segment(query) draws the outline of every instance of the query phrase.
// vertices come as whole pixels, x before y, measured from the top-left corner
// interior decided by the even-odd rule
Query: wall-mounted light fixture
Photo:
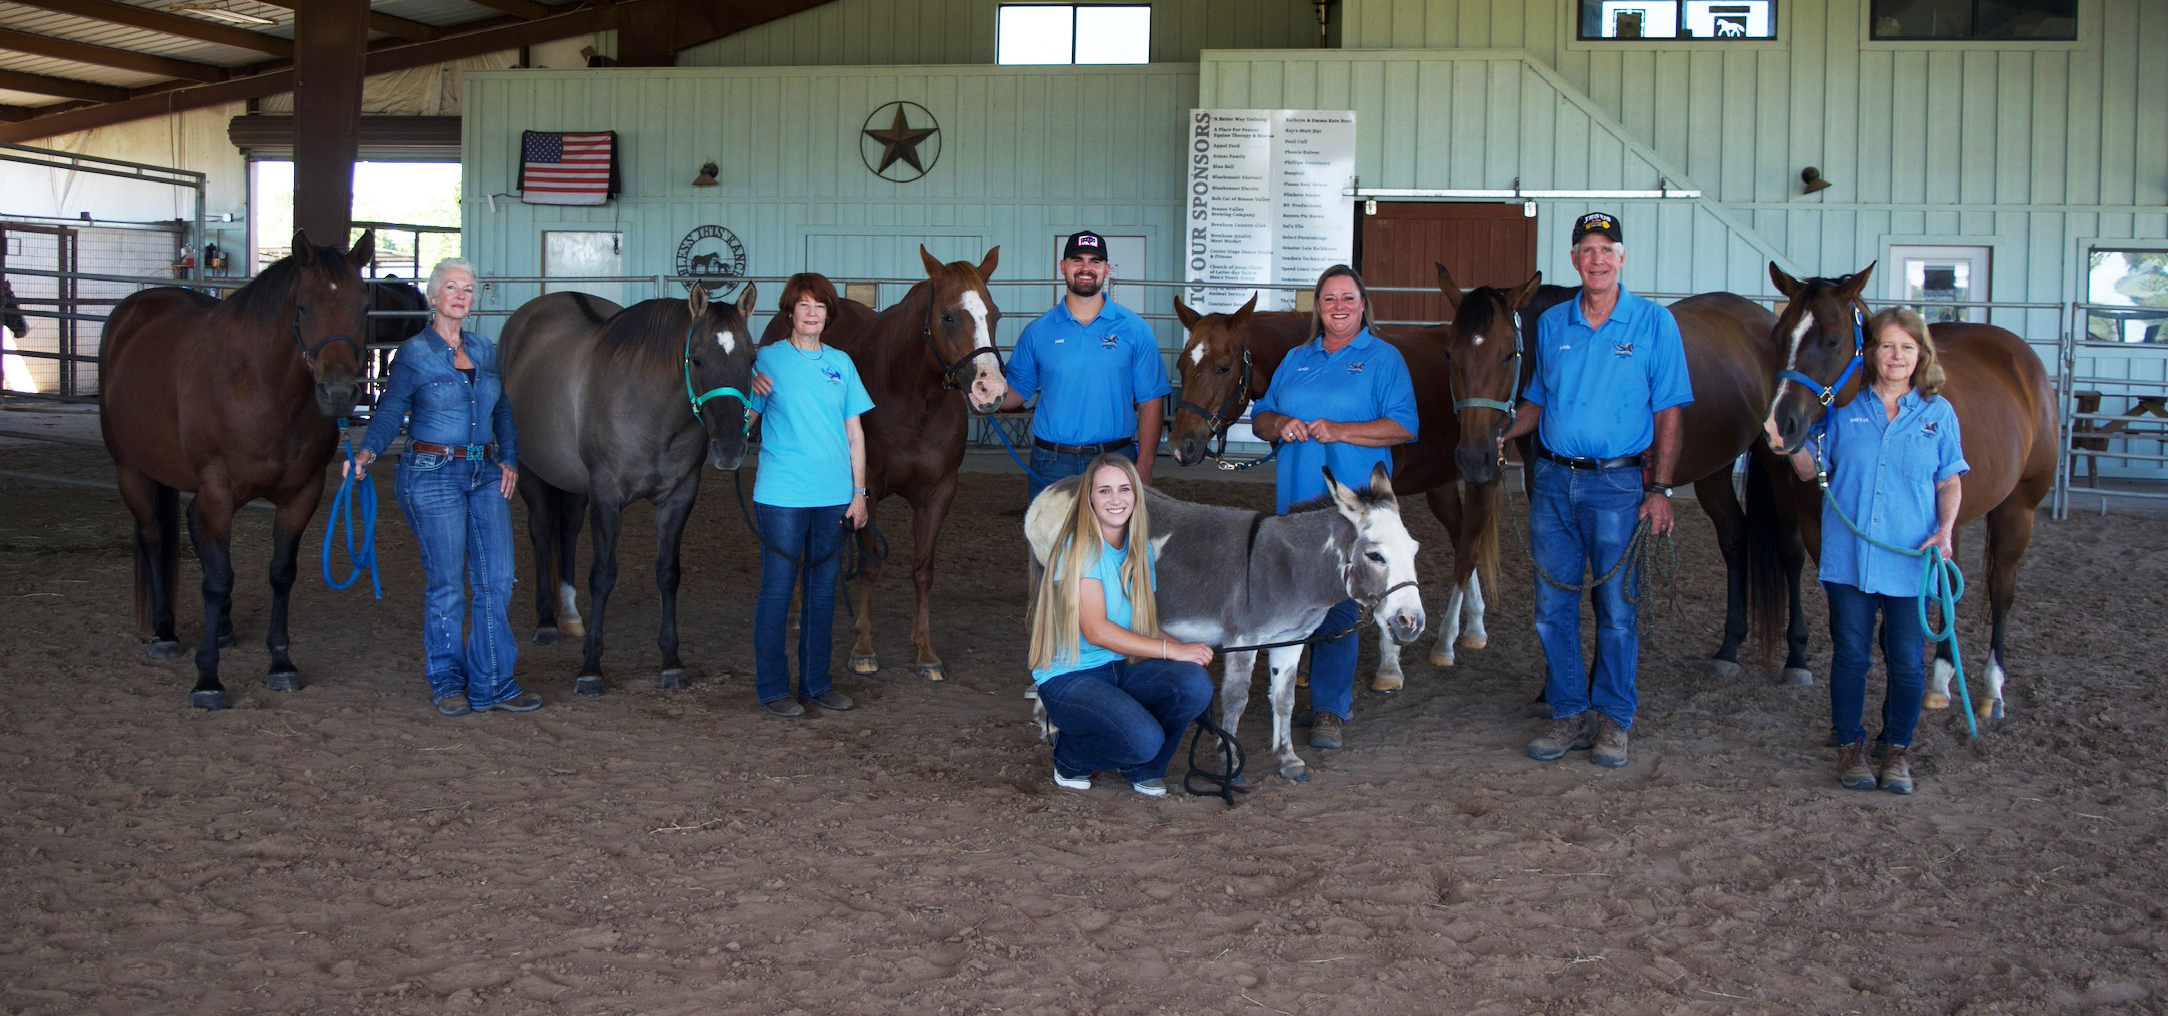
[[[1830,187],[1831,183],[1823,177],[1819,169],[1811,165],[1802,169],[1800,176],[1804,186],[1802,194],[1812,194]]]
[[[718,185],[718,174],[719,170],[717,164],[712,160],[704,163],[691,185],[698,187],[712,187]]]

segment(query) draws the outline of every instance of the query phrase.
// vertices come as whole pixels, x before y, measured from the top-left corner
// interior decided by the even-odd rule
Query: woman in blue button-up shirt
[[[1872,546],[1846,526],[1837,509],[1877,541],[1897,547],[1938,549],[1948,559],[1960,503],[1960,476],[1970,469],[1963,457],[1958,421],[1948,400],[1938,395],[1944,379],[1926,323],[1912,309],[1900,307],[1881,311],[1868,322],[1867,383],[1849,402],[1832,408],[1817,429],[1830,476],[1828,501],[1824,505],[1819,573],[1830,604],[1833,651],[1831,670],[1832,739],[1838,746],[1839,783],[1846,788],[1912,793],[1914,785],[1906,756],[1916,731],[1924,688],[1924,635],[1918,605],[1922,568],[1920,558]],[[1881,732],[1871,753],[1866,749],[1862,717],[1867,673],[1878,614],[1887,679]],[[1813,453],[1804,449],[1790,456],[1800,477],[1812,480],[1817,473]]]
[[[430,691],[440,714],[451,717],[488,709],[523,713],[541,707],[541,696],[523,691],[512,676],[518,649],[507,618],[514,567],[508,501],[516,489],[518,456],[511,404],[504,396],[497,351],[488,340],[462,326],[474,303],[476,279],[471,262],[455,258],[438,263],[425,287],[432,313],[428,328],[399,346],[391,363],[388,383],[352,465],[358,471],[383,452],[404,425],[410,444],[398,461],[395,494],[416,536],[426,577],[423,638]]]
[[[1292,350],[1276,369],[1265,395],[1254,405],[1252,431],[1278,444],[1277,510],[1284,514],[1293,505],[1325,494],[1324,469],[1346,483],[1364,483],[1376,464],[1391,465],[1391,447],[1416,439],[1419,424],[1412,381],[1403,357],[1390,343],[1373,335],[1366,288],[1355,269],[1339,264],[1323,272],[1313,292],[1312,340]],[[1351,712],[1358,641],[1351,635],[1313,645],[1309,678],[1312,713],[1311,747],[1341,748],[1343,727]],[[1351,598],[1332,608],[1314,635],[1353,628],[1360,610]]]

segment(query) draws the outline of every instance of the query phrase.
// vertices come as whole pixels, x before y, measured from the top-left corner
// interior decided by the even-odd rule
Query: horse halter
[[[1783,370],[1776,376],[1779,383],[1787,380],[1796,381],[1814,393],[1826,413],[1836,395],[1862,366],[1864,359],[1864,316],[1856,300],[1852,306],[1854,317],[1854,351],[1847,365],[1833,384],[1825,388],[1816,381],[1794,367]]]
[[[932,323],[934,308],[933,294],[929,288],[927,296],[927,306],[922,325],[922,339],[930,356],[943,367],[940,373],[943,390],[958,391],[965,387],[960,378],[960,372],[982,353],[994,354],[997,369],[1002,369],[999,348],[993,345],[979,346],[969,350],[953,364],[944,358],[935,343],[932,334]]]
[[[1177,402],[1176,413],[1186,409],[1205,419],[1207,428],[1207,445],[1216,439],[1219,447],[1209,453],[1214,459],[1224,456],[1227,440],[1227,428],[1239,417],[1241,407],[1248,399],[1248,387],[1252,378],[1253,361],[1246,341],[1242,348],[1241,373],[1219,410],[1209,412],[1202,406],[1185,399]]]
[[[696,394],[692,376],[691,352],[694,335],[700,319],[696,318],[688,325],[681,364],[690,407],[699,423],[705,424],[702,406],[709,401],[725,395],[738,400],[744,408],[742,420],[741,436],[749,436],[752,419],[752,401],[746,394],[735,387],[725,386],[711,389],[704,393]]]
[[[1497,410],[1505,414],[1506,428],[1510,428],[1517,416],[1517,404],[1510,400],[1505,401],[1483,398],[1456,398],[1451,406],[1456,413],[1466,408],[1487,408]],[[1514,348],[1508,361],[1512,366],[1512,377],[1518,382],[1519,367],[1523,354],[1523,338],[1517,315],[1508,313],[1513,323]],[[1449,348],[1445,353],[1449,362],[1453,359]]]
[[[366,349],[362,340],[345,332],[334,332],[326,335],[312,347],[307,342],[301,331],[300,310],[297,306],[292,326],[293,337],[305,363],[313,368],[316,359],[324,348],[335,342],[342,343],[351,347],[358,362],[366,357]]]

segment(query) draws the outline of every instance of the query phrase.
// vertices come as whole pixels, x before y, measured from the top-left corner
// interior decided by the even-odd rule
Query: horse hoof
[[[1705,669],[1706,677],[1713,679],[1728,679],[1737,678],[1743,670],[1736,662],[1719,659],[1711,659]]]
[[[189,703],[191,708],[212,711],[230,709],[230,703],[223,690],[198,690],[191,693]]]
[[[585,633],[584,622],[578,619],[566,619],[560,621],[559,629],[564,635],[572,637],[584,637]]]
[[[1487,636],[1469,637],[1464,636],[1458,643],[1461,648],[1473,650],[1480,650],[1486,648],[1488,643]]]
[[[542,627],[535,630],[532,640],[536,645],[553,645],[559,637],[559,629],[554,627]]]
[[[1308,782],[1310,778],[1305,765],[1297,765],[1281,768],[1282,777],[1292,782]]]
[[[1978,711],[1981,717],[1993,721],[2003,721],[2005,717],[2004,701],[1998,698],[1983,703]]]
[[[663,690],[682,690],[689,687],[689,683],[686,670],[681,667],[662,670],[658,677],[659,688]]]
[[[1805,668],[1795,668],[1789,667],[1783,669],[1781,673],[1779,683],[1786,686],[1799,687],[1813,686],[1814,682],[1814,677],[1811,671]]]
[[[303,679],[297,671],[280,671],[267,674],[265,680],[265,689],[276,692],[286,692],[302,690],[305,686]]]
[[[1947,693],[1929,691],[1924,695],[1922,704],[1924,708],[1940,710],[1949,708],[1951,700]]]
[[[152,642],[148,650],[148,657],[155,659],[179,659],[183,654],[183,647],[175,640],[161,640]]]
[[[1309,688],[1309,676],[1306,670],[1296,676],[1295,686],[1299,688]]]
[[[849,668],[855,675],[868,676],[876,674],[880,669],[877,656],[873,655],[853,655],[849,660]]]
[[[912,670],[919,676],[931,682],[942,682],[946,680],[944,665],[939,663],[930,664],[914,664]]]
[[[1404,689],[1404,677],[1397,675],[1388,677],[1381,675],[1374,678],[1370,688],[1374,691],[1383,694],[1395,694]]]
[[[573,691],[575,696],[584,697],[593,697],[603,695],[605,690],[602,678],[598,675],[583,675],[576,679]]]
[[[235,637],[231,631],[218,635],[215,641],[216,646],[221,649],[231,648],[235,643]]]
[[[1434,650],[1427,656],[1427,661],[1432,667],[1445,668],[1453,667],[1456,662],[1455,657],[1449,652],[1441,650]]]

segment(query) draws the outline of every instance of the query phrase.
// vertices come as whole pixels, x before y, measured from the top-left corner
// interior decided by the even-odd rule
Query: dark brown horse
[[[1778,623],[1778,603],[1785,603],[1787,654],[1781,679],[1792,684],[1812,683],[1805,657],[1807,630],[1799,591],[1805,556],[1797,535],[1796,492],[1801,488],[1786,464],[1755,441],[1782,351],[1769,341],[1766,329],[1775,319],[1757,304],[1731,294],[1713,293],[1686,298],[1669,306],[1681,332],[1695,400],[1682,410],[1680,457],[1674,469],[1674,482],[1691,485],[1716,531],[1727,572],[1727,617],[1723,637],[1708,667],[1714,676],[1736,676],[1738,647],[1751,630],[1772,646]],[[1536,320],[1545,310],[1578,296],[1578,287],[1540,286],[1520,308],[1521,357],[1497,349],[1488,353],[1454,351],[1452,380],[1460,415],[1462,443],[1456,454],[1470,482],[1486,482],[1495,476],[1496,439],[1510,424],[1511,414],[1496,407],[1525,388],[1536,367]],[[1732,485],[1732,466],[1740,454],[1749,453],[1744,507]],[[1519,443],[1523,462],[1534,461],[1533,435]],[[1449,271],[1438,265],[1441,289],[1455,291]]]
[[[178,491],[194,491],[188,514],[189,531],[203,569],[204,624],[196,658],[199,678],[189,700],[192,707],[221,710],[230,705],[218,675],[219,647],[232,639],[230,535],[233,512],[257,497],[276,506],[270,580],[273,595],[266,642],[271,658],[266,688],[295,691],[304,684],[288,653],[288,603],[299,541],[317,506],[338,434],[334,421],[355,408],[369,296],[360,272],[373,259],[373,232],[365,233],[350,252],[311,244],[297,231],[291,253],[222,301],[187,289],[160,286],[121,300],[107,320],[101,360],[101,426],[124,500],[136,519],[135,585],[138,621],[152,633],[152,657],[179,657],[173,606],[178,560]]]
[[[871,592],[880,570],[879,534],[873,523],[883,497],[901,494],[913,506],[915,607],[912,639],[916,653],[913,670],[930,680],[944,680],[946,671],[931,642],[931,594],[936,542],[955,493],[967,435],[968,411],[991,412],[1008,392],[992,337],[999,313],[986,284],[998,262],[998,245],[988,251],[979,266],[960,261],[945,265],[920,247],[928,279],[913,286],[903,300],[877,313],[862,303],[845,299],[822,339],[850,355],[875,406],[864,419],[869,521],[859,533],[865,564],[856,585],[856,639],[849,664],[854,673],[871,674],[880,669],[872,638]],[[788,336],[791,322],[787,307],[766,326],[762,345]]]
[[[1461,438],[1451,402],[1443,335],[1450,325],[1401,334],[1374,332],[1401,352],[1414,383],[1419,419],[1417,441],[1393,447],[1392,490],[1403,496],[1421,493],[1454,544],[1454,584],[1428,660],[1435,666],[1452,666],[1457,646],[1480,650],[1487,644],[1481,576],[1494,572],[1497,542],[1496,486],[1461,488],[1453,451]],[[1234,313],[1199,314],[1177,299],[1174,306],[1190,335],[1178,358],[1182,398],[1171,423],[1170,439],[1177,462],[1187,465],[1203,460],[1216,440],[1224,447],[1225,428],[1265,393],[1275,370],[1290,351],[1310,339],[1310,315],[1299,312],[1255,312],[1255,297]],[[1398,646],[1381,633],[1373,690],[1392,693],[1404,686]],[[1510,342],[1511,319],[1506,317],[1500,337]]]
[[[2052,487],[2058,446],[2055,398],[2043,363],[2024,339],[2002,328],[1984,324],[1940,323],[1930,333],[1947,379],[1942,391],[1959,419],[1964,457],[1972,469],[1962,476],[1959,525],[1985,517],[1991,640],[1984,676],[1988,693],[1975,708],[1983,718],[2004,718],[2005,622],[2014,598],[2016,571],[2033,533],[2036,508]],[[1794,279],[1772,263],[1769,276],[1788,301],[1772,330],[1771,342],[1787,347],[1789,367],[1825,386],[1838,379],[1855,357],[1863,358],[1871,338],[1854,325],[1868,314],[1859,296],[1876,266],[1836,279]],[[1797,448],[1826,407],[1809,388],[1789,380],[1780,385],[1767,416],[1786,448]],[[1927,698],[1929,708],[1947,708],[1952,671],[1949,643],[1938,643],[1937,664]],[[1802,527],[1808,548],[1819,558],[1822,515],[1817,507],[1802,514]],[[1856,394],[1867,371],[1864,362],[1851,381],[1830,395],[1832,404],[1843,404]]]
[[[626,307],[583,293],[551,293],[523,304],[503,326],[500,351],[506,396],[512,401],[520,448],[519,490],[526,505],[536,573],[537,643],[553,643],[559,630],[586,635],[574,695],[603,695],[604,614],[618,574],[617,544],[623,510],[634,501],[646,499],[656,507],[656,577],[660,600],[658,684],[668,690],[687,686],[676,621],[681,537],[700,487],[703,462],[723,471],[738,469],[746,452],[754,345],[745,316],[755,305],[755,288],[748,285],[737,306],[709,300],[705,288],[691,285],[687,299],[657,298]],[[582,514],[591,516],[595,547],[589,573],[590,613],[583,628],[572,581]]]

